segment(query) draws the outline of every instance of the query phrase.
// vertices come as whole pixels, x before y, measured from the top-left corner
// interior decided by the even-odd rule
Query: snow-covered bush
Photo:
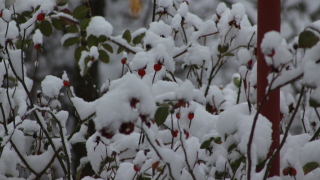
[[[281,179],[320,179],[319,123],[320,117],[317,109],[320,105],[320,73],[320,21],[315,22],[306,27],[294,41],[288,44],[279,33],[273,31],[266,34],[261,46],[267,63],[272,69],[268,77],[269,84],[264,100],[272,90],[281,88],[281,120],[282,142],[274,154],[268,155],[271,142],[272,125],[267,118],[259,114],[260,106],[256,104],[257,70],[256,64],[257,26],[250,23],[243,4],[238,3],[228,7],[223,3],[219,4],[211,18],[205,21],[187,10],[192,4],[179,0],[157,0],[152,14],[154,21],[146,28],[141,28],[133,32],[125,30],[118,36],[114,36],[113,27],[104,17],[97,16],[91,17],[90,8],[84,5],[77,6],[70,15],[67,10],[68,6],[64,1],[34,1],[19,0],[15,1],[0,1],[0,141],[0,179],[116,179],[120,180],[135,179],[171,179],[182,180],[245,179],[249,176],[256,180],[267,179],[271,161],[278,152],[281,156]],[[74,52],[80,75],[85,76],[94,63],[116,61],[122,64],[121,77],[102,84],[100,92],[101,96],[94,101],[88,103],[76,95],[66,72],[60,78],[49,74],[41,81],[41,89],[34,89],[32,76],[27,75],[26,57],[25,53],[29,48],[40,52],[43,42],[43,36],[51,36],[53,28],[67,32],[61,39],[62,46],[77,46]],[[224,65],[235,61],[238,65],[238,71],[234,72],[229,84],[223,86],[212,84],[213,80]],[[67,121],[72,121],[67,110],[62,109],[60,101],[62,96],[67,96],[74,108],[79,123],[70,131],[67,127]],[[87,155],[81,159],[76,171],[72,173],[72,144],[85,144]],[[91,176],[81,177],[82,169],[89,164],[94,172]],[[291,135],[289,131],[292,123],[299,124],[301,131]],[[88,133],[90,121],[94,122],[95,131],[92,135]],[[111,59],[109,55],[123,53],[121,60]],[[31,91],[38,91],[35,98]],[[183,69],[185,73],[176,72]],[[37,60],[33,66],[38,66]]]

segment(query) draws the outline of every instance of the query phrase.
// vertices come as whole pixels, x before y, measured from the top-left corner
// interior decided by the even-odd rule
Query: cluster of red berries
[[[292,176],[296,176],[297,172],[295,168],[291,167],[286,167],[288,168],[283,169],[283,175],[288,176],[288,175]]]
[[[175,131],[171,131],[171,133],[173,137],[177,137],[179,132],[178,130],[173,130]]]

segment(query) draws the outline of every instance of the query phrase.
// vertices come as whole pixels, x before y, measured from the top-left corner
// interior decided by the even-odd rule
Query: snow
[[[277,47],[281,44],[282,38],[282,37],[278,32],[274,31],[270,31],[265,34],[263,40],[261,44],[261,49],[264,54],[267,55],[271,54],[273,49],[274,50],[278,48]]]
[[[63,86],[63,81],[61,79],[51,75],[47,75],[43,81],[41,82],[42,92],[44,95],[49,97],[50,98],[57,98],[59,96],[60,92],[60,90]]]
[[[211,53],[209,47],[198,45],[200,44],[193,44],[192,46],[188,48],[188,51],[185,56],[183,60],[185,64],[181,65],[183,66],[186,65],[196,65],[200,66],[207,67],[209,63],[211,60]]]
[[[161,36],[167,37],[171,35],[172,31],[172,30],[171,26],[170,26],[166,24],[161,20],[158,22],[154,22],[150,23],[148,31],[150,31],[160,36],[163,35]]]
[[[251,56],[250,52],[246,49],[244,48],[243,48],[239,50],[237,55],[239,60],[240,65],[245,65],[252,59]]]
[[[134,179],[138,178],[192,180],[192,173],[197,180],[212,180],[222,173],[235,179],[246,178],[246,161],[248,141],[256,110],[257,60],[254,52],[257,46],[257,26],[250,23],[256,21],[252,3],[242,0],[231,6],[215,1],[156,0],[157,12],[169,14],[156,14],[155,21],[150,23],[150,15],[143,24],[139,19],[117,19],[120,14],[131,15],[120,10],[116,1],[110,1],[108,12],[117,16],[107,21],[103,16],[92,16],[83,38],[91,36],[105,36],[114,50],[120,46],[125,48],[122,54],[110,53],[110,63],[100,69],[113,75],[107,74],[94,88],[100,87],[99,96],[94,101],[88,102],[76,95],[74,87],[64,87],[64,81],[74,81],[69,67],[57,70],[60,78],[40,72],[33,77],[34,72],[30,70],[30,56],[16,47],[16,43],[23,37],[34,44],[44,44],[43,51],[49,45],[36,24],[38,13],[44,13],[46,20],[66,18],[75,23],[80,22],[71,15],[59,11],[65,8],[74,7],[72,3],[60,7],[55,0],[17,0],[0,3],[2,14],[0,21],[0,45],[7,48],[0,52],[0,102],[1,106],[0,117],[0,179],[36,179],[36,175],[24,169],[26,164],[19,157],[17,152],[21,153],[31,169],[38,173],[47,166],[55,154],[46,136],[49,135],[63,163],[67,168],[67,160],[71,161],[71,144],[81,143],[85,145],[87,153],[80,161],[80,168],[89,162],[96,175],[81,178],[85,180],[101,179]],[[311,100],[320,102],[319,73],[320,41],[311,48],[294,48],[299,42],[298,36],[287,44],[283,37],[290,37],[295,30],[293,28],[281,34],[274,31],[266,33],[262,43],[262,49],[267,63],[274,70],[267,76],[271,91],[280,87],[280,109],[285,118],[281,123],[285,128],[294,108],[298,111],[289,134],[281,151],[281,171],[286,168],[295,168],[297,172],[296,179],[320,179],[320,169],[318,168],[305,175],[303,171],[303,165],[314,161],[319,163],[319,140],[310,141],[319,126],[316,110],[307,103]],[[263,115],[258,115],[251,151],[253,165],[251,179],[258,180],[262,179],[264,172],[255,173],[255,165],[266,159],[271,143],[271,123]],[[84,76],[94,61],[99,59],[100,44],[83,50],[79,62],[80,74]],[[292,26],[304,26],[299,30],[308,30],[318,34],[320,20],[308,25],[311,19],[301,12],[302,23],[292,18]],[[54,178],[61,180],[66,178],[59,160],[55,158],[49,170],[43,175],[43,179],[52,179],[54,169]],[[129,43],[121,36],[111,36],[123,31],[125,25],[132,33],[132,39],[146,33],[140,44]],[[315,12],[319,3],[312,3],[312,0],[296,0],[292,2],[287,1],[284,6],[304,5],[308,11]],[[13,14],[20,14],[26,10],[32,13],[25,23],[18,24]],[[157,110],[161,107],[169,112],[160,126]],[[62,44],[69,38],[79,37],[79,33],[67,33],[57,40]],[[228,46],[228,50],[233,56],[218,52],[218,45]],[[287,180],[295,178],[282,173],[280,177],[267,178],[271,180]],[[96,132],[87,134],[89,120],[93,120]],[[296,100],[300,93],[304,93],[302,105],[296,107]],[[232,163],[244,158],[235,172],[231,169]],[[206,11],[217,5],[216,11],[207,16]],[[304,92],[298,92],[302,84],[310,88]],[[120,58],[126,58],[127,62],[124,66],[119,63]],[[109,21],[124,25],[120,28],[111,25]],[[146,71],[146,75],[142,77],[137,72],[142,69]],[[69,105],[64,102],[67,98],[66,93],[71,95]],[[146,5],[141,11],[141,15],[148,14]],[[154,64],[161,64],[161,70],[155,71]],[[39,88],[33,81],[38,79],[42,81]],[[77,121],[77,130],[73,131],[71,125]],[[290,18],[301,16],[290,11]],[[124,126],[131,126],[127,132],[123,130]],[[42,62],[43,57],[40,52],[38,61]],[[249,111],[247,99],[252,103]],[[137,28],[141,22],[145,28]],[[211,82],[212,74],[218,73]],[[194,69],[187,75],[190,66]],[[75,120],[69,113],[75,114]],[[203,150],[200,145],[207,145]],[[71,108],[76,111],[65,111]],[[122,75],[120,67],[124,67]],[[237,84],[243,79],[242,85]],[[68,165],[74,166],[74,161]],[[291,28],[288,23],[286,29]],[[216,69],[210,73],[215,65]]]
[[[8,50],[9,54],[8,55],[8,59],[9,57],[12,64],[14,71],[20,79],[23,79],[24,73],[23,75],[22,68],[24,67],[22,67],[21,50]],[[24,52],[22,55],[23,56],[24,56]]]
[[[33,42],[35,45],[38,44],[42,44],[43,42],[43,36],[39,29],[37,29],[34,34],[33,37]]]
[[[175,31],[179,31],[181,27],[181,23],[182,19],[180,15],[181,14],[177,14],[172,18],[171,25]]]
[[[181,3],[177,11],[177,14],[181,15],[180,16],[185,18],[187,15],[188,11],[188,7],[187,3],[183,2],[185,3]]]
[[[113,31],[113,28],[111,24],[107,21],[106,21],[104,17],[99,16],[96,16],[92,17],[88,26],[86,29],[87,31],[87,37],[91,36],[89,35],[95,35],[93,36],[99,37],[101,35],[105,35],[106,37],[110,37]]]
[[[71,100],[73,104],[76,109],[78,114],[82,120],[83,120],[87,118],[95,112],[95,108],[97,103],[96,101],[92,102],[87,102],[82,99],[83,98],[73,97],[75,98],[71,98]]]
[[[245,153],[247,150],[247,145],[248,141],[255,112],[256,113],[253,109],[251,115],[248,109],[248,103],[242,103],[229,108],[221,113],[218,118],[217,126],[217,130],[219,134],[223,137],[226,135],[234,137],[234,139],[237,144],[237,146],[242,153]],[[261,159],[265,158],[268,152],[269,147],[271,144],[271,122],[261,115],[259,115],[254,133],[253,144],[256,148],[257,158]]]

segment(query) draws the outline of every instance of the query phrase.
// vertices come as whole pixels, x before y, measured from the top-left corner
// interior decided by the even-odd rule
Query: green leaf
[[[229,154],[231,151],[237,147],[237,145],[235,144],[233,144],[229,146],[228,149]]]
[[[156,122],[158,126],[162,125],[165,121],[167,117],[169,114],[169,107],[167,106],[161,106],[163,107],[159,107],[156,112],[154,117],[155,121]]]
[[[77,62],[79,61],[81,57],[82,49],[83,47],[80,46],[76,48],[74,52],[74,56]]]
[[[232,53],[228,53],[224,54],[224,56],[234,56],[234,54]]]
[[[133,42],[135,45],[141,43],[141,41],[145,35],[145,33],[143,33],[137,36],[133,39]]]
[[[233,80],[234,85],[238,88],[240,88],[241,81],[239,77],[234,77]]]
[[[86,18],[84,19],[82,19],[79,25],[81,30],[85,30],[88,26],[90,21],[90,19]]]
[[[39,28],[42,34],[48,37],[49,36],[52,34],[52,27],[50,22],[46,20],[45,20],[40,23],[40,27]]]
[[[314,32],[308,31],[304,31],[300,33],[299,38],[298,45],[299,43],[299,48],[310,48],[314,46],[314,45],[318,43],[319,39],[320,38],[313,33]]]
[[[234,161],[230,163],[231,168],[234,173],[236,172],[240,165],[244,158],[245,160],[245,157],[243,156],[241,156],[241,157]]]
[[[22,24],[26,22],[27,20],[23,15],[17,14],[16,13],[17,17],[16,15],[16,21],[18,24]]]
[[[51,21],[52,21],[52,25],[55,29],[60,30],[62,30],[62,25],[61,20],[56,18],[52,18]]]
[[[118,51],[117,49],[117,54],[119,54],[125,49],[119,46]]]
[[[79,31],[77,26],[75,25],[69,25],[71,26],[67,26],[66,29],[68,32],[73,33],[78,33]]]
[[[227,45],[223,46],[223,47],[220,45],[218,45],[218,51],[222,54],[228,51],[229,47],[228,43]]]
[[[106,51],[102,50],[97,51],[99,52],[99,59],[103,62],[107,64],[108,62],[109,64],[109,56]]]
[[[102,47],[111,53],[113,53],[113,49],[111,45],[107,44],[102,44]]]
[[[98,46],[98,38],[96,36],[92,35],[90,35],[87,39],[87,44],[90,49],[92,46]]]
[[[205,149],[209,147],[211,143],[211,142],[216,138],[212,137],[211,138],[205,141],[201,144],[200,149]]]
[[[217,144],[222,144],[221,137],[216,137],[216,139],[215,137],[213,141]]]
[[[108,38],[104,35],[100,35],[98,38],[98,42],[101,43],[105,42],[107,39]]]
[[[69,1],[70,0],[57,0],[57,4],[58,6],[62,6],[66,5]]]
[[[320,107],[320,103],[315,99],[314,98],[310,98],[309,100],[309,104],[310,106],[315,108]]]
[[[24,16],[27,16],[28,17],[32,15],[32,12],[30,11],[26,11],[22,12],[23,17]]]
[[[125,39],[129,44],[131,41],[131,34],[129,30],[127,30],[123,33],[122,38]]]
[[[303,166],[303,170],[305,175],[312,171],[313,170],[319,167],[319,164],[316,162],[310,162],[308,163]]]
[[[88,7],[84,5],[79,5],[81,6],[76,7],[73,12],[73,17],[80,20],[85,18],[89,10],[89,9]]]
[[[79,38],[77,37],[72,37],[64,41],[63,46],[67,47],[70,46],[74,45],[75,44],[79,43]]]

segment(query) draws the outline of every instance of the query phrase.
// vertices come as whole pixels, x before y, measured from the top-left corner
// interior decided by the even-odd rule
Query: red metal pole
[[[267,75],[269,74],[270,70],[265,61],[264,56],[261,51],[260,46],[265,33],[274,30],[280,32],[280,28],[281,18],[280,14],[281,0],[258,0],[258,59],[257,70],[258,74],[257,81],[257,100],[259,105],[265,95],[266,88],[268,84],[267,79]],[[268,157],[270,157],[270,154],[279,146],[280,136],[280,100],[279,102],[280,96],[279,90],[271,92],[268,98],[263,105],[260,113],[270,120],[272,123],[272,130],[273,128],[272,136],[272,140],[273,140]],[[275,176],[279,176],[280,170],[280,159],[278,155],[274,160],[271,166],[270,170],[269,177]]]

